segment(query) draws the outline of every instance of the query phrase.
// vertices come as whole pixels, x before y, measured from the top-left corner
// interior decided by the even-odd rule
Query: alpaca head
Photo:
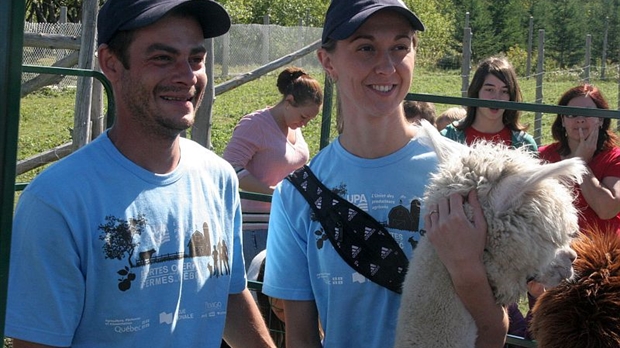
[[[487,240],[484,257],[488,278],[498,303],[505,305],[516,301],[526,290],[527,280],[534,279],[551,287],[561,280],[572,276],[571,264],[575,256],[569,245],[578,230],[578,213],[572,203],[574,199],[573,185],[579,181],[586,168],[580,160],[572,159],[546,165],[523,149],[511,149],[504,145],[480,142],[470,146],[462,145],[441,136],[434,127],[424,122],[420,128],[420,140],[434,148],[438,158],[438,169],[431,177],[425,193],[425,205],[431,205],[453,193],[458,193],[466,197],[469,191],[476,190],[488,225]],[[465,210],[471,216],[471,207],[465,202]]]
[[[573,279],[563,281],[557,286],[548,290],[538,299],[534,307],[530,329],[540,348],[620,347],[620,236],[612,232],[598,231],[591,231],[586,235],[582,235],[571,244],[578,255],[574,263],[575,275]]]

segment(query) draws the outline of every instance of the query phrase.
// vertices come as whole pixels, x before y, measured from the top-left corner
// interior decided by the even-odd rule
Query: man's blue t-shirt
[[[16,210],[13,229],[6,327],[5,334],[10,337],[57,346],[88,347],[220,347],[226,317],[228,294],[241,292],[246,286],[240,239],[241,218],[237,178],[231,166],[212,152],[189,140],[181,138],[181,161],[173,172],[163,175],[154,174],[132,163],[116,149],[105,133],[90,144],[41,173],[23,192]]]

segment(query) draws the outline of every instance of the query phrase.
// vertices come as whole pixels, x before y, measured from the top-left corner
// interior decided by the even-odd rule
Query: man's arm
[[[31,342],[19,340],[20,339],[13,339],[12,346],[14,348],[54,348],[54,347],[46,345]]]
[[[272,340],[268,330],[259,310],[254,301],[247,287],[240,294],[229,294],[226,322],[224,333],[224,339],[232,348],[276,348]]]
[[[454,194],[440,203],[436,208],[430,209],[431,213],[425,217],[425,223],[429,232],[429,240],[433,245],[439,257],[446,267],[450,275],[458,296],[475,321],[478,331],[476,347],[481,348],[497,348],[503,346],[508,329],[508,318],[506,310],[496,302],[487,278],[486,271],[482,258],[486,241],[487,225],[475,191],[470,191],[467,200],[474,210],[473,222],[466,217],[463,207],[463,197],[458,194]]]
[[[285,317],[286,333],[286,346],[298,348],[318,348],[322,347],[319,326],[318,314],[315,301],[301,301],[283,300]]]

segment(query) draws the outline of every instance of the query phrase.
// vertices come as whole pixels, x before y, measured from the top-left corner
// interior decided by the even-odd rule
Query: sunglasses
[[[572,119],[578,117],[583,117],[588,118],[592,116],[588,116],[574,115],[560,115],[565,118]]]

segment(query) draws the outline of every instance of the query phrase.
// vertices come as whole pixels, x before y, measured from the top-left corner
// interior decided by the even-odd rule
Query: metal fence
[[[235,24],[227,34],[214,39],[214,75],[223,79],[249,71],[302,48],[312,43],[321,37],[322,28],[308,27],[284,27],[276,25],[242,24]],[[72,50],[35,47],[24,47],[23,58],[23,64],[49,66],[70,54]],[[81,37],[81,23],[31,23],[25,22],[24,32],[32,33],[53,34]],[[299,65],[307,69],[319,69],[319,64],[315,56],[302,57]],[[63,88],[76,86],[77,77],[67,76],[56,86]],[[22,77],[22,83],[32,79],[37,74],[24,73]]]
[[[72,50],[35,47],[24,47],[23,52],[22,63],[26,65],[34,65],[49,66],[72,53]],[[81,24],[71,23],[33,23],[25,22],[24,27],[24,32],[40,33],[45,34],[54,34],[79,37],[81,34]],[[75,87],[78,79],[74,76],[66,76],[56,87]],[[22,83],[23,83],[37,76],[39,74],[27,73],[22,73]],[[77,68],[76,64],[73,68]]]

